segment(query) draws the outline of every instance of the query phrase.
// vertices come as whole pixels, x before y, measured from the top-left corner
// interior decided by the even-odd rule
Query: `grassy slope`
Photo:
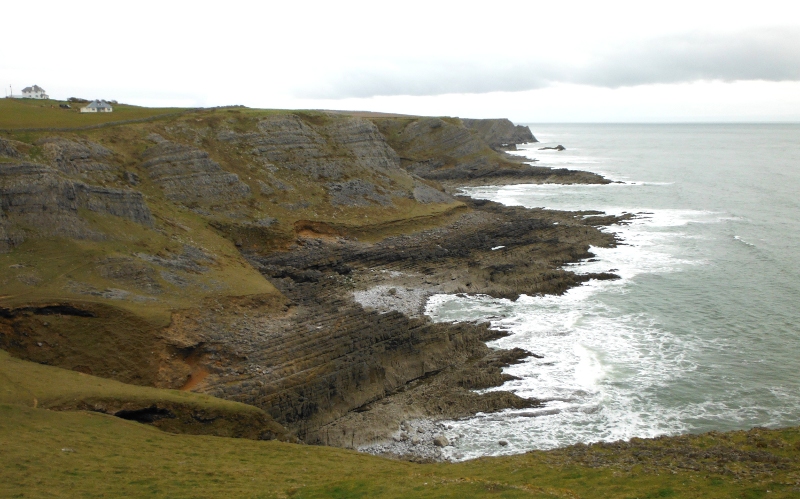
[[[15,404],[43,408],[52,408],[72,403],[78,400],[111,399],[140,402],[144,403],[160,401],[166,401],[178,403],[191,403],[199,408],[216,409],[238,412],[264,413],[259,409],[252,406],[185,391],[165,390],[126,384],[77,372],[39,364],[14,358],[0,349],[0,403]]]
[[[31,144],[30,156],[35,161],[45,161],[35,141],[53,135],[90,140],[115,151],[114,162],[117,168],[137,173],[143,182],[135,188],[143,193],[156,221],[156,231],[119,218],[87,212],[81,214],[98,231],[111,237],[101,241],[31,238],[8,254],[0,255],[0,306],[11,307],[42,301],[74,300],[93,301],[125,309],[161,327],[169,323],[170,311],[196,306],[205,298],[218,296],[277,295],[275,288],[243,259],[233,242],[252,250],[270,250],[292,244],[296,236],[294,223],[299,220],[319,222],[339,234],[372,240],[409,231],[433,227],[452,216],[464,204],[421,204],[409,199],[396,198],[394,206],[343,207],[330,205],[321,182],[287,168],[281,168],[270,177],[235,145],[217,141],[213,138],[220,127],[245,132],[254,131],[257,121],[268,115],[290,112],[246,109],[213,109],[178,117],[167,117],[154,123],[139,123],[71,133],[25,132],[10,134],[10,138]],[[147,173],[140,165],[142,151],[153,144],[145,138],[153,131],[183,143],[192,143],[195,131],[203,136],[201,147],[227,171],[234,173],[251,187],[252,197],[236,208],[252,221],[271,216],[279,222],[268,230],[244,230],[237,221],[217,214],[211,206],[212,215],[203,216],[165,199],[161,188],[151,182]],[[144,297],[141,290],[101,278],[94,268],[97,262],[110,257],[124,257],[136,253],[167,255],[180,252],[183,244],[200,247],[219,258],[208,273],[190,276],[194,285],[181,288],[157,278],[164,292],[154,297]],[[140,296],[139,300],[111,300],[70,292],[69,281],[86,283],[100,290],[120,288]],[[258,181],[276,178],[292,188],[263,195]],[[317,112],[296,112],[309,122],[322,125],[334,119]],[[11,104],[29,106],[20,112],[27,120],[33,120],[36,107],[28,102],[9,100]],[[128,184],[120,180],[108,187],[127,188]],[[396,181],[404,184],[411,177],[399,176]],[[0,106],[9,104],[0,99]]]
[[[103,227],[103,232],[114,237],[99,241],[56,238],[28,240],[9,253],[0,256],[1,267],[0,274],[0,306],[12,307],[29,303],[70,300],[91,301],[118,307],[142,317],[160,328],[170,323],[170,311],[196,306],[209,296],[241,296],[259,294],[277,294],[277,290],[243,259],[231,241],[208,229],[207,224],[188,213],[176,220],[163,211],[155,211],[165,225],[180,224],[169,231],[156,232],[121,218],[88,213],[84,217],[92,219],[94,227]],[[107,258],[129,256],[133,253],[164,254],[179,253],[183,243],[199,245],[218,257],[208,272],[191,276],[195,285],[181,288],[159,278],[164,293],[157,295],[157,301],[110,300],[77,293],[68,286],[69,281],[79,281],[93,286],[98,289],[119,288],[121,284],[104,278],[95,271],[94,264]],[[132,286],[128,291],[141,296],[145,294],[140,290]],[[26,276],[35,279],[36,285],[32,286]]]
[[[11,129],[40,128],[74,128],[119,121],[148,118],[159,115],[183,111],[186,109],[174,108],[147,108],[122,104],[114,105],[112,113],[80,113],[78,109],[86,104],[68,103],[72,109],[59,109],[59,104],[67,103],[66,101],[23,99],[0,99],[0,130]]]
[[[487,458],[460,464],[421,465],[387,460],[340,449],[211,437],[166,434],[146,426],[99,414],[80,412],[62,413],[0,403],[0,494],[4,497],[314,497],[580,497],[584,498],[727,497],[798,497],[798,430],[760,431],[774,446],[765,450],[749,443],[748,434],[741,432],[732,435],[725,444],[735,451],[756,451],[786,460],[781,466],[738,482],[731,474],[677,468],[609,465],[598,467],[559,462],[560,452],[537,452],[505,458]],[[699,454],[720,443],[714,435],[691,438],[690,449]],[[632,453],[624,450],[615,454],[616,458],[638,458]],[[655,445],[669,445],[669,439],[661,439]]]
[[[156,421],[156,425],[164,430],[178,433],[205,434],[228,436],[239,435],[249,438],[256,438],[266,430],[281,438],[288,438],[288,434],[263,411],[253,406],[186,391],[168,390],[132,385],[68,370],[38,364],[14,358],[0,349],[0,403],[35,408],[66,410],[89,407],[101,412],[114,413],[121,409],[137,410],[155,406],[172,411],[174,416]],[[207,420],[202,423],[191,417],[192,414],[203,414]]]

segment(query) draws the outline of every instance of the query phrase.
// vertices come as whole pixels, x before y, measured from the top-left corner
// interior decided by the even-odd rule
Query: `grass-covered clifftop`
[[[80,113],[80,108],[87,104],[55,100],[21,99],[1,99],[0,104],[0,130],[15,130],[37,128],[70,128],[89,127],[113,122],[148,119],[162,115],[180,113],[188,110],[180,108],[151,108],[121,104],[113,106],[114,110],[110,113]],[[70,109],[59,108],[63,104],[69,105]]]

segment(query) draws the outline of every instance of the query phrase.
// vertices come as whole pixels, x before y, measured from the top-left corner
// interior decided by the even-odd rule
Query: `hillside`
[[[484,342],[502,335],[484,323],[434,323],[421,312],[428,296],[439,293],[485,294],[514,300],[521,294],[558,294],[592,279],[615,279],[613,271],[578,275],[563,266],[592,256],[589,246],[612,247],[619,242],[602,228],[634,217],[513,207],[458,196],[459,186],[512,183],[608,183],[592,173],[531,166],[501,152],[534,136],[506,120],[469,120],[370,113],[246,109],[157,110],[120,105],[111,115],[85,117],[44,103],[3,100],[0,109],[0,217],[0,425],[6,494],[67,495],[43,470],[55,468],[87,495],[102,493],[104,472],[127,477],[107,490],[113,495],[190,495],[230,485],[243,496],[262,486],[268,495],[324,496],[425,495],[421,475],[438,484],[430,495],[575,496],[603,490],[607,497],[642,489],[658,494],[728,493],[741,480],[786,491],[796,469],[796,430],[681,438],[613,447],[596,446],[450,466],[420,466],[326,448],[225,440],[218,436],[282,440],[351,448],[391,439],[408,420],[452,418],[540,404],[505,391],[478,392],[510,379],[501,369],[536,352],[489,349]],[[393,455],[404,459],[436,461],[442,457],[432,441],[424,441],[414,455]],[[222,456],[234,456],[256,469],[270,469],[266,476],[236,471]],[[170,483],[180,463],[192,462],[191,479]],[[686,483],[657,478],[662,471],[676,472]],[[168,435],[119,418],[139,421],[182,436]],[[53,452],[60,447],[92,449]],[[314,478],[320,472],[342,479]]]
[[[14,356],[125,382],[148,386],[198,391],[259,406],[304,439],[346,446],[383,438],[398,421],[358,423],[356,428],[321,429],[352,410],[383,398],[416,379],[489,355],[483,341],[496,335],[484,326],[434,324],[412,310],[375,310],[355,301],[355,291],[384,293],[391,281],[374,277],[387,274],[417,294],[413,308],[421,306],[425,295],[445,290],[514,297],[523,292],[560,292],[588,278],[559,269],[562,263],[588,256],[588,245],[614,245],[613,238],[595,229],[596,216],[515,209],[453,198],[436,180],[607,181],[591,174],[532,167],[497,152],[457,118],[359,117],[344,113],[268,111],[233,108],[164,115],[154,120],[52,131],[60,116],[35,114],[39,131],[6,132],[0,139],[0,249],[4,263],[0,272],[0,345]],[[509,395],[474,396],[460,376],[491,384],[501,383],[500,368],[522,354],[485,361],[489,374],[456,373],[446,389],[459,389],[459,414],[531,404]],[[397,414],[423,415],[437,409],[423,405]],[[520,133],[505,120],[490,133]],[[49,109],[23,103],[38,114]],[[509,248],[500,253],[489,251],[500,244]]]
[[[796,429],[737,432],[575,447],[501,458],[486,458],[459,464],[418,464],[389,460],[336,448],[191,435],[168,435],[140,424],[96,413],[79,412],[63,413],[0,403],[0,495],[4,497],[164,497],[176,498],[249,497],[301,498],[413,497],[594,498],[739,498],[788,498],[800,495],[800,434]]]

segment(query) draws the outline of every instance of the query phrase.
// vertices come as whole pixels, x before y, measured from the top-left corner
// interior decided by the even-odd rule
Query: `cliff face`
[[[481,139],[491,147],[495,149],[503,149],[510,148],[518,144],[535,142],[539,142],[533,135],[529,127],[521,125],[514,125],[509,119],[461,119],[464,126],[476,133]]]
[[[588,245],[613,245],[613,238],[596,230],[583,215],[539,212],[454,199],[436,181],[458,184],[503,180],[550,181],[605,181],[590,174],[530,167],[492,150],[493,143],[530,139],[504,121],[425,118],[359,117],[342,114],[212,110],[163,120],[74,133],[39,132],[0,141],[0,224],[0,248],[9,262],[0,269],[0,346],[19,357],[133,383],[198,391],[258,406],[309,442],[353,446],[383,438],[402,415],[459,415],[535,404],[503,392],[483,396],[469,390],[502,383],[501,366],[512,358],[490,352],[482,342],[496,334],[483,325],[434,324],[419,313],[427,295],[440,292],[484,293],[512,298],[522,293],[560,292],[587,279],[613,276],[575,276],[558,265],[588,256]],[[416,393],[389,416],[375,403],[403,392]],[[450,400],[447,411],[435,400]],[[433,375],[439,382],[418,384]]]
[[[513,183],[604,183],[609,182],[600,176],[584,172],[536,167],[525,163],[520,159],[503,154],[493,149],[536,140],[527,127],[515,127],[509,120],[465,120],[454,118],[372,118],[378,127],[401,158],[403,168],[423,178],[437,181],[448,187],[470,185]]]
[[[152,134],[148,137],[157,144],[142,152],[143,162],[140,166],[147,171],[149,177],[162,188],[167,199],[184,205],[200,204],[209,205],[219,205],[242,200],[250,196],[250,187],[239,179],[238,175],[226,171],[216,162],[210,159],[208,153],[196,148],[168,141],[157,134]]]
[[[6,238],[5,251],[22,242],[27,231],[39,237],[58,236],[77,238],[102,238],[79,214],[79,210],[84,209],[127,219],[148,227],[153,225],[152,215],[141,193],[128,189],[117,189],[88,184],[68,178],[53,168],[32,163],[0,164],[0,211],[7,233],[17,234],[13,240]]]

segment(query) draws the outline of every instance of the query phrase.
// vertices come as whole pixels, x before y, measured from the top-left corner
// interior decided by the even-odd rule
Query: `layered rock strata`
[[[484,324],[436,324],[421,313],[427,297],[434,293],[481,293],[513,299],[521,294],[560,293],[587,280],[614,278],[612,273],[578,275],[563,269],[562,264],[590,257],[589,246],[612,246],[616,239],[595,226],[620,222],[621,218],[505,207],[494,203],[452,198],[437,181],[451,188],[472,183],[537,182],[605,182],[601,177],[587,173],[531,167],[499,153],[490,146],[530,138],[504,122],[464,122],[456,118],[360,117],[313,112],[248,114],[222,109],[169,121],[77,135],[40,137],[33,146],[5,141],[3,155],[47,159],[49,166],[18,160],[0,167],[0,251],[8,251],[27,237],[92,239],[92,258],[78,276],[47,268],[50,276],[66,277],[46,293],[66,292],[63,301],[44,293],[46,303],[19,303],[40,289],[39,261],[23,261],[0,276],[1,282],[17,283],[13,304],[0,309],[0,344],[17,356],[132,383],[204,392],[258,406],[307,442],[354,447],[389,438],[404,419],[452,417],[538,404],[501,390],[479,395],[472,390],[498,385],[507,379],[501,367],[525,358],[527,351],[492,351],[484,343],[498,335]],[[141,310],[171,302],[161,323]],[[116,219],[135,222],[153,231],[130,230]]]
[[[505,140],[510,139],[513,144],[529,141],[523,129],[506,130],[507,125],[499,124],[498,120],[466,120],[472,128],[466,126],[464,120],[435,118],[372,118],[394,150],[400,155],[403,168],[420,177],[437,181],[452,189],[459,186],[474,185],[521,183],[608,183],[609,181],[598,175],[586,172],[532,166],[517,158],[494,151],[484,139],[483,135],[494,144],[509,144]]]
[[[529,127],[521,125],[514,125],[509,119],[462,119],[462,123],[469,129],[479,135],[482,140],[494,149],[499,150],[516,149],[516,144],[539,142],[533,135]]]
[[[250,187],[239,179],[238,175],[226,171],[215,161],[210,158],[208,153],[199,149],[165,140],[155,134],[152,139],[158,143],[144,151],[142,167],[146,169],[151,179],[161,186],[167,199],[184,204],[226,204],[244,199],[250,195]]]
[[[283,114],[259,120],[256,132],[240,133],[230,130],[219,132],[218,138],[248,151],[264,169],[274,172],[281,168],[301,173],[315,181],[324,181],[330,204],[334,206],[389,206],[393,197],[414,197],[408,187],[401,184],[406,178],[400,168],[400,159],[374,124],[368,120],[360,118],[336,118],[321,116],[313,124],[293,114]],[[274,189],[287,189],[280,182],[271,179],[260,188],[269,194]]]
[[[172,334],[186,339],[181,348],[192,348],[206,374],[199,388],[208,393],[261,407],[308,442],[355,447],[389,437],[403,419],[414,417],[459,417],[479,411],[489,412],[508,407],[529,407],[537,403],[503,391],[480,395],[469,390],[494,386],[506,380],[500,368],[527,356],[527,352],[498,352],[488,349],[483,342],[498,336],[484,324],[436,324],[419,314],[428,294],[464,292],[514,298],[521,293],[559,293],[590,278],[616,278],[612,273],[579,275],[559,268],[562,264],[591,256],[588,245],[607,246],[615,244],[614,236],[597,230],[588,214],[538,211],[504,207],[495,203],[466,200],[473,209],[440,228],[385,239],[372,244],[339,237],[300,237],[292,251],[250,255],[250,259],[289,299],[280,318],[250,308],[236,313],[213,307],[186,317]],[[353,293],[375,289],[419,289],[423,291],[409,313],[357,303]],[[604,224],[622,221],[604,218]]]
[[[42,236],[57,236],[79,238],[102,237],[91,229],[84,219],[78,216],[78,210],[83,209],[124,218],[149,227],[153,225],[152,215],[141,194],[133,190],[108,188],[72,180],[56,170],[47,166],[30,163],[0,164],[0,216],[4,221],[7,233],[16,228],[17,245],[24,231],[32,231]]]

